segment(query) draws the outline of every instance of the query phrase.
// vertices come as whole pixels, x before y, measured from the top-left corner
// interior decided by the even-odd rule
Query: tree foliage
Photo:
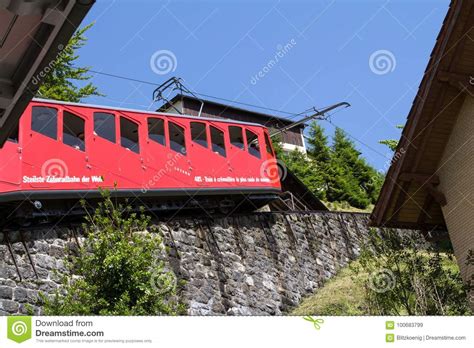
[[[379,143],[384,145],[388,146],[391,151],[395,152],[399,141],[394,139],[386,139],[384,140],[380,140]],[[397,125],[396,128],[401,129],[405,126],[401,125]]]
[[[104,198],[92,214],[87,214],[83,227],[85,238],[76,255],[72,255],[70,260],[66,259],[68,273],[62,278],[62,285],[52,297],[43,296],[45,314],[50,315],[144,315],[179,314],[183,312],[184,308],[177,298],[177,283],[175,275],[167,269],[163,261],[164,249],[162,238],[150,224],[150,218],[143,213],[132,212],[130,206],[114,203],[108,192],[103,193]]]
[[[379,232],[371,230],[368,242],[362,250],[358,263],[357,272],[368,275],[362,280],[364,282],[366,302],[372,315],[465,315],[471,313],[467,298],[466,287],[462,281],[459,269],[453,260],[454,256],[451,248],[442,248],[429,244],[416,232],[401,234],[389,229]]]
[[[73,64],[79,57],[76,51],[85,45],[87,41],[85,35],[86,31],[92,27],[94,23],[92,23],[76,31],[68,43],[57,56],[54,62],[52,62],[48,68],[49,71],[44,78],[38,92],[39,96],[43,98],[73,102],[78,102],[87,97],[93,95],[103,95],[98,92],[97,87],[91,82],[86,83],[81,87],[76,86],[75,81],[83,82],[90,80],[92,76],[88,75],[91,67],[78,67]]]
[[[307,156],[296,150],[286,154],[281,151],[276,152],[289,168],[293,171],[318,198],[331,202],[346,202],[351,206],[364,209],[376,201],[384,177],[367,163],[355,146],[342,129],[336,128],[331,145],[328,144],[328,139],[319,123],[313,122],[310,126],[308,139],[308,149]]]

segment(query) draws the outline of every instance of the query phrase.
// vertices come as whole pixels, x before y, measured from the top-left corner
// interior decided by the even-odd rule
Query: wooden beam
[[[432,184],[428,184],[427,187],[428,193],[433,197],[436,202],[442,206],[445,206],[447,203],[446,196],[433,185]]]
[[[404,182],[408,181],[409,182],[413,181],[416,182],[426,184],[438,185],[440,183],[438,175],[432,174],[434,175],[428,174],[416,173],[408,172],[404,172],[399,175],[399,180]]]
[[[392,215],[389,219],[391,220],[398,221],[398,219],[404,204],[407,203],[410,198],[406,199],[406,195],[411,185],[411,182],[407,181],[406,182],[402,182],[401,187],[402,188],[398,188],[399,193],[396,201],[392,211]]]
[[[470,94],[474,94],[474,76],[467,74],[461,74],[453,72],[443,71],[439,71],[437,75],[438,81],[447,83],[451,86],[460,90],[464,92],[469,92]]]
[[[433,196],[429,195],[426,195],[424,203],[421,211],[420,212],[417,222],[417,224],[421,225],[425,224],[431,208],[433,204],[434,200]]]

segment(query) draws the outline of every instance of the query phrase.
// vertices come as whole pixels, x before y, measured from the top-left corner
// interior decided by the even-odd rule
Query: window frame
[[[227,149],[225,135],[226,132],[220,128],[216,126],[212,125],[209,125],[209,130],[211,143],[211,147],[210,148],[213,153],[225,158],[227,158]],[[223,144],[224,154],[220,153],[219,151],[215,151],[214,148],[214,143],[212,133],[213,128],[222,133],[222,140]]]
[[[262,158],[261,149],[258,133],[255,132],[247,128],[245,130],[246,144],[247,142],[246,147],[248,153],[254,157],[260,159]],[[258,156],[250,150],[250,144],[251,142],[249,140],[248,133],[252,133],[257,141],[258,147]]]
[[[58,141],[59,137],[59,109],[55,107],[46,106],[40,105],[34,105],[33,107],[32,105],[30,116],[31,114],[30,127],[31,131],[36,133],[53,140]],[[39,130],[35,129],[34,129],[33,125],[34,115],[34,109],[36,109],[37,108],[41,108],[45,109],[54,110],[55,112],[55,137],[53,137],[49,135],[42,132],[43,128]]]
[[[97,136],[114,144],[117,144],[117,116],[115,113],[109,112],[98,111],[94,111],[92,116],[93,120],[93,134]],[[96,115],[99,114],[103,114],[107,115],[112,116],[114,129],[113,133],[114,135],[114,139],[113,141],[110,139],[98,133],[96,129]]]
[[[123,148],[139,155],[141,150],[140,145],[140,124],[137,122],[125,116],[121,115],[119,115],[119,135],[120,141],[119,145]],[[122,120],[123,120],[132,124],[136,126],[136,140],[137,138],[136,144],[137,145],[132,148],[128,147],[123,144],[122,139],[124,138],[122,130]],[[133,141],[128,138],[125,138],[131,141]]]
[[[192,142],[197,144],[207,149],[209,149],[209,145],[208,128],[208,124],[204,122],[196,121],[190,121],[190,137]],[[204,126],[204,132],[199,134],[204,134],[205,140],[205,145],[197,141],[193,138],[193,124],[200,125]]]
[[[275,153],[272,144],[271,139],[268,133],[266,132],[264,132],[264,136],[265,146],[267,154],[268,154],[274,157],[275,155]]]
[[[167,123],[165,119],[160,117],[150,116],[152,117],[147,117],[147,139],[152,142],[158,144],[162,146],[167,146],[168,143],[167,138]],[[150,120],[155,120],[162,121],[163,123],[163,143],[160,142],[150,137]]]
[[[168,130],[169,148],[175,152],[179,153],[184,156],[188,155],[186,140],[186,127],[183,125],[177,122],[168,120]],[[172,140],[172,135],[171,133],[172,127],[177,127],[177,129],[181,129],[182,130],[183,144],[181,145],[184,150],[184,152],[176,149],[177,148],[173,148],[172,144],[177,142]]]
[[[228,128],[229,137],[229,141],[230,145],[235,147],[243,151],[246,151],[246,144],[244,134],[244,128],[241,126],[229,125]],[[232,142],[232,137],[231,128],[239,128],[241,133],[242,142],[242,146],[236,145],[236,144]]]
[[[86,151],[86,123],[86,119],[83,117],[71,111],[65,109],[63,110],[62,111],[62,127],[61,140],[62,144],[66,145],[79,151],[84,152]],[[82,120],[83,124],[83,133],[84,139],[82,140],[83,148],[77,147],[71,144],[66,143],[65,140],[65,119],[66,113],[70,114],[70,115],[79,119]]]

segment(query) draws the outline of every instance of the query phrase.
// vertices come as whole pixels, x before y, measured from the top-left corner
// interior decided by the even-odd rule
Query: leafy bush
[[[463,283],[451,250],[440,250],[437,246],[428,245],[418,233],[406,233],[402,235],[392,230],[384,230],[380,233],[371,229],[369,241],[364,247],[355,269],[359,273],[367,274],[363,279],[366,300],[370,313],[376,315],[464,315],[471,314],[466,293],[467,287]]]
[[[92,214],[87,214],[83,227],[85,238],[77,253],[67,260],[68,274],[63,277],[62,285],[51,298],[43,295],[44,313],[48,315],[159,315],[164,314],[171,315],[183,313],[184,307],[177,298],[177,283],[175,275],[166,269],[165,263],[161,260],[164,250],[162,239],[155,229],[150,224],[150,218],[143,213],[132,212],[130,206],[114,203],[107,192],[103,192],[103,199]]]

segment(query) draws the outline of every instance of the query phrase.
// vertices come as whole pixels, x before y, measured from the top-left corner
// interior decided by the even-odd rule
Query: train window
[[[224,132],[212,126],[210,127],[211,133],[211,134],[212,151],[224,157],[226,157],[226,152],[224,138]]]
[[[138,124],[127,119],[128,118],[120,117],[120,142],[121,146],[130,150],[136,153],[139,153],[139,141]]]
[[[8,141],[15,142],[13,143],[18,143],[19,137],[19,132],[18,123],[14,130],[10,133],[8,137]]]
[[[186,155],[186,150],[184,132],[184,128],[172,122],[169,122],[169,131],[170,145],[171,149],[184,155]]]
[[[149,139],[150,139],[162,145],[166,145],[165,135],[164,124],[164,120],[159,118],[148,118],[148,133]]]
[[[274,156],[274,153],[272,148],[270,139],[267,133],[264,134],[266,149],[267,153],[273,156]]]
[[[47,107],[34,106],[32,109],[32,118],[31,129],[34,131],[56,140],[57,138],[57,110],[53,108]]]
[[[208,146],[206,130],[206,124],[198,122],[191,122],[191,137],[193,141],[201,145],[202,146],[207,148]]]
[[[241,127],[233,126],[229,126],[230,141],[232,145],[233,145],[241,149],[244,149],[244,144],[242,128]]]
[[[64,110],[63,117],[63,143],[79,150],[85,151],[85,123],[84,119]]]
[[[94,112],[94,132],[99,136],[114,143],[116,142],[115,120],[115,116],[113,114],[101,112]]]
[[[258,138],[257,134],[256,134],[249,130],[246,130],[247,144],[247,148],[250,154],[258,158],[261,158],[260,149]]]

